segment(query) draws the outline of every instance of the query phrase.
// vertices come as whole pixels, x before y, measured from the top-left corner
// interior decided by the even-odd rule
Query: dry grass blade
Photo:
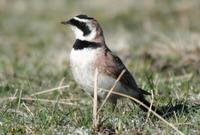
[[[49,89],[42,91],[32,94],[30,95],[33,96],[39,95],[43,94],[55,91],[56,90],[63,89],[64,88],[68,88],[70,86],[68,85],[63,85],[65,86],[60,86],[55,88]]]
[[[147,123],[150,115],[153,103],[154,97],[152,90],[151,92],[151,102],[148,112],[147,117],[145,123]]]
[[[61,96],[63,94],[62,89],[64,89],[60,87],[62,86],[65,79],[66,78],[62,78],[62,79],[59,84],[58,90]]]
[[[11,96],[14,97],[17,95],[18,91],[18,89],[16,89],[14,94]]]
[[[31,111],[29,107],[23,102],[23,105],[30,114],[34,117],[34,115]]]
[[[152,92],[152,99],[150,107],[147,106],[140,101],[130,96],[117,92],[113,91],[116,86],[118,81],[119,81],[123,74],[124,74],[125,70],[123,70],[115,82],[112,88],[109,90],[101,89],[108,92],[109,92],[106,97],[102,104],[101,105],[96,115],[94,112],[94,105],[93,108],[93,119],[95,115],[96,117],[101,110],[109,97],[111,93],[114,94],[128,98],[135,101],[136,102],[141,105],[148,109],[147,120],[148,120],[150,113],[152,113],[161,120],[176,131],[181,135],[184,135],[184,133],[183,133],[177,128],[172,124],[167,121],[162,117],[154,111],[151,109],[153,102],[154,96]],[[96,93],[97,94],[96,92],[95,94],[95,90],[97,90],[97,78],[95,80],[96,83],[95,84],[94,93],[94,98]],[[96,75],[95,73],[95,77],[98,77]],[[97,98],[96,101],[97,103]],[[93,123],[94,125],[94,120]]]
[[[132,97],[118,92],[112,91],[112,94],[114,94],[124,97],[128,98],[136,102],[141,105],[147,109],[158,118],[172,128],[178,133],[181,135],[184,135],[184,133],[182,132],[176,127],[171,123],[170,123],[167,121],[161,116],[154,111],[150,109],[149,108],[149,107],[144,104],[140,101]],[[109,92],[109,90],[103,89],[102,90]]]
[[[117,79],[114,83],[114,84],[110,90],[109,91],[109,92],[101,105],[97,113],[99,113],[102,109],[108,99],[112,92],[115,88],[117,84],[121,78],[123,74],[124,74],[126,70],[124,69],[120,74]]]
[[[93,106],[93,128],[94,132],[96,132],[98,125],[99,121],[99,117],[97,113],[97,91],[98,85],[97,87],[98,81],[98,70],[96,67],[95,72],[95,74],[94,79],[95,77],[94,84],[94,91]]]
[[[28,115],[26,115],[28,114],[23,111],[15,109],[7,109],[6,112],[13,113],[14,113],[20,116],[27,118],[30,116]]]
[[[51,103],[55,103],[67,105],[73,105],[75,104],[67,102],[54,100],[45,99],[33,98],[21,97],[20,99],[26,101],[37,101]],[[4,98],[0,99],[0,101],[11,100],[11,101],[19,99],[20,98],[16,97],[6,97],[8,98]]]

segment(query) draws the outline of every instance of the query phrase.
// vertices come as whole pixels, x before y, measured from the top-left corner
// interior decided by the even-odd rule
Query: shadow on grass
[[[161,112],[162,112],[162,115],[161,116],[165,118],[169,118],[175,115],[176,113],[176,115],[179,114],[187,114],[193,112],[195,112],[200,109],[200,104],[190,105],[192,104],[186,103],[178,103],[174,105],[170,103],[170,104],[162,106],[157,109]]]

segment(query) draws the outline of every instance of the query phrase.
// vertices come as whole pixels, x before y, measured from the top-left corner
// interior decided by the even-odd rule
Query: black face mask
[[[91,33],[91,31],[87,25],[85,24],[87,23],[81,22],[79,21],[74,19],[70,19],[68,23],[76,27],[82,31],[83,31],[83,36],[86,36]]]

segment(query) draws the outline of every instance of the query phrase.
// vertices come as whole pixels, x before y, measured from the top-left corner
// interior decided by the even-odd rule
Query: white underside
[[[100,51],[98,49],[94,49],[86,48],[87,49],[80,50],[76,50],[72,49],[70,56],[70,63],[73,75],[75,80],[84,90],[88,95],[93,95],[94,77],[94,73],[95,69],[94,67],[94,63],[96,60],[97,53]],[[101,89],[105,89],[110,90],[113,85],[115,81],[115,79],[109,76],[100,73],[98,77],[98,96],[102,98],[105,98],[107,94],[106,92],[101,90]],[[119,90],[126,91],[119,82],[116,87],[116,90]]]

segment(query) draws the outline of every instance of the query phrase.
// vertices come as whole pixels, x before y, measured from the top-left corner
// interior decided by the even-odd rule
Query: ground
[[[153,103],[160,108],[172,108],[176,111],[164,118],[181,132],[185,134],[200,134],[200,54],[200,22],[199,18],[200,14],[199,1],[195,0],[188,1],[184,0],[173,1],[145,0],[138,1],[134,0],[116,1],[112,0],[108,1],[104,0],[98,2],[84,1],[45,0],[41,1],[37,0],[18,0],[14,1],[0,0],[0,97],[0,134],[91,134],[92,130],[92,98],[87,96],[76,84],[73,80],[69,65],[69,53],[74,41],[74,36],[68,27],[61,25],[60,22],[77,14],[87,14],[96,18],[103,28],[107,44],[114,53],[118,54],[132,74],[140,87],[150,92],[154,95]],[[142,112],[137,106],[132,104],[129,99],[123,99],[119,101],[114,113],[110,105],[106,104],[100,114],[100,127],[99,132],[113,132],[113,134],[179,134],[163,121],[152,115],[148,118],[146,113]],[[59,90],[45,91],[56,87]],[[47,92],[33,95],[41,91]],[[146,99],[151,100],[151,95]],[[65,88],[59,88],[61,86],[65,86]],[[185,109],[181,109],[184,105]]]

